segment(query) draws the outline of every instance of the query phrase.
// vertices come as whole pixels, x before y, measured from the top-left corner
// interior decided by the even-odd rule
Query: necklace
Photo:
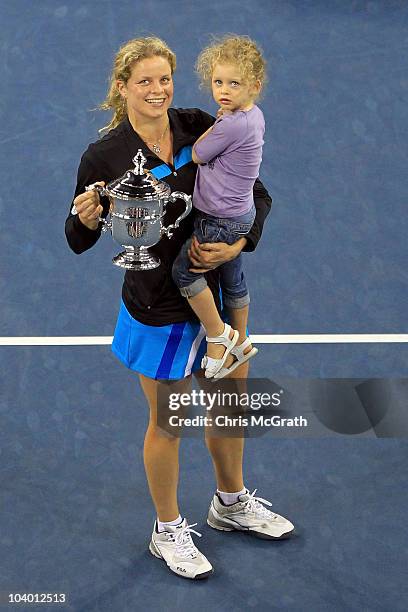
[[[152,149],[156,154],[160,154],[161,150],[160,145],[160,143],[162,139],[165,135],[169,127],[169,123],[167,123],[166,127],[162,134],[161,135],[157,140],[157,142],[151,142],[144,139],[146,143],[150,146],[150,144]]]

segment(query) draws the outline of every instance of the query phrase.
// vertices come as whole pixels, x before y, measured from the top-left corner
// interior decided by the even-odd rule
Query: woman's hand
[[[94,230],[98,229],[99,219],[103,211],[98,192],[95,189],[90,191],[87,191],[79,195],[75,198],[73,203],[77,211],[80,221],[89,229]],[[105,184],[102,180],[101,182],[94,183],[105,187]]]
[[[214,243],[199,243],[196,237],[193,236],[190,248],[188,252],[191,261],[194,267],[188,269],[192,272],[199,273],[203,273],[220,265],[236,258],[245,246],[247,241],[244,236],[232,245],[220,242]]]

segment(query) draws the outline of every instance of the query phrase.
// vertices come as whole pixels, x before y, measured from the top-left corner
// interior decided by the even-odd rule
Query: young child
[[[196,141],[193,147],[193,161],[199,164],[193,197],[193,203],[196,210],[194,233],[200,243],[223,242],[232,245],[250,231],[255,217],[255,209],[253,201],[253,186],[259,172],[265,126],[262,111],[254,104],[265,81],[265,61],[255,43],[246,36],[226,36],[203,50],[198,58],[196,68],[204,84],[210,87],[215,101],[220,106],[217,119],[213,126]],[[173,279],[206,329],[207,339],[207,353],[202,362],[206,378],[223,378],[258,352],[246,336],[246,327],[250,300],[242,268],[240,255],[219,267],[223,302],[233,327],[223,322],[219,315],[211,292],[207,285],[204,275],[188,271],[193,267],[188,256],[191,239],[183,247],[173,266]]]

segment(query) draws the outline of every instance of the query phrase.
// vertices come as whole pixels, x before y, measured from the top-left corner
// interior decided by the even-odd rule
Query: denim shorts
[[[224,242],[230,245],[235,243],[241,237],[248,233],[252,227],[256,213],[254,205],[247,213],[236,217],[226,218],[221,218],[212,216],[200,211],[196,211],[194,229],[194,233],[200,242]]]
[[[251,230],[255,216],[255,207],[253,206],[250,211],[237,217],[229,218],[220,218],[209,215],[200,211],[196,211],[194,227],[194,233],[200,243],[206,242],[210,243],[221,242],[231,245]],[[225,306],[234,308],[241,308],[249,303],[249,295],[242,268],[241,255],[231,261],[219,266],[222,295]],[[202,291],[207,285],[204,275],[190,272],[191,263],[188,256],[188,249],[192,240],[188,240],[183,246],[173,265],[172,276],[183,297],[193,297]]]

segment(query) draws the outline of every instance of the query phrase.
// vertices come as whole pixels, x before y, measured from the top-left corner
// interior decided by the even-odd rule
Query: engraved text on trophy
[[[144,217],[148,216],[148,209],[140,207],[130,207],[125,210],[124,214],[135,219],[139,219],[136,221],[126,221],[126,224],[128,235],[134,238],[138,238],[142,236],[146,233],[148,225],[148,221],[141,221]]]

